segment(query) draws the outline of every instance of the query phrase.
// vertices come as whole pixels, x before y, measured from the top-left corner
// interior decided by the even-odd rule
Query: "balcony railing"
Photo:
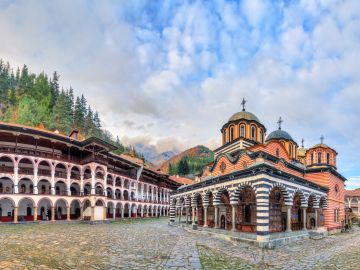
[[[5,173],[14,173],[14,168],[9,166],[1,166],[0,168],[0,172]]]
[[[41,176],[47,176],[51,177],[51,172],[52,171],[48,170],[39,169],[38,171],[38,175]]]
[[[13,194],[14,192],[14,190],[9,188],[0,188],[0,194]]]
[[[19,174],[23,174],[32,175],[34,174],[34,170],[33,169],[25,168],[19,168],[18,171]]]
[[[55,171],[55,177],[57,178],[61,178],[66,179],[67,177],[67,173],[61,172],[59,172]]]
[[[31,148],[27,148],[22,146],[14,147],[16,146],[1,146],[0,148],[0,152],[7,153],[19,154],[23,155],[46,158],[75,163],[79,164],[80,163],[80,159],[76,157],[54,153],[47,152],[41,151],[38,148],[35,152],[35,149]]]

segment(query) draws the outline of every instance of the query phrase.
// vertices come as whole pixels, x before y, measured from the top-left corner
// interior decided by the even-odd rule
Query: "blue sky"
[[[251,0],[243,1],[0,1],[0,56],[14,65],[28,64],[32,70],[50,72],[57,70],[61,75],[61,81],[64,87],[73,86],[78,94],[84,93],[92,106],[100,112],[104,126],[128,144],[142,143],[153,147],[156,151],[175,150],[179,151],[201,143],[215,149],[220,143],[220,128],[232,114],[241,109],[240,103],[243,97],[248,100],[247,109],[257,115],[270,132],[276,128],[276,121],[280,115],[284,119],[283,128],[290,133],[298,143],[304,138],[306,148],[320,142],[320,136],[324,134],[326,143],[338,151],[338,170],[351,180],[347,183],[349,188],[360,187],[360,142],[357,135],[360,131],[360,2],[356,0],[340,1],[323,0],[313,1],[266,1]]]

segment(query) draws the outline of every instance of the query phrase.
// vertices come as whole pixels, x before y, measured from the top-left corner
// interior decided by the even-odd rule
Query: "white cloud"
[[[160,151],[169,148],[184,149],[201,143],[215,148],[220,142],[220,128],[232,114],[239,110],[242,97],[248,99],[247,108],[258,116],[267,127],[269,132],[276,128],[276,120],[280,115],[285,119],[284,128],[299,142],[303,136],[307,147],[317,143],[321,134],[326,136],[326,142],[339,152],[338,163],[340,171],[348,175],[358,175],[358,166],[360,142],[355,134],[360,133],[360,90],[359,1],[337,1],[265,2],[251,0],[240,3],[219,1],[215,4],[199,1],[157,4],[156,9],[146,10],[151,3],[130,2],[123,5],[114,2],[58,1],[45,4],[34,1],[21,1],[12,3],[8,6],[0,6],[0,50],[4,58],[15,65],[28,64],[33,71],[59,71],[64,86],[73,85],[78,94],[82,91],[87,96],[90,104],[100,112],[104,126],[128,143],[141,142],[150,144]]]

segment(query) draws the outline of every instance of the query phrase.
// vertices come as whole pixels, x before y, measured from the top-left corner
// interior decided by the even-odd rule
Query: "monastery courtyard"
[[[360,254],[360,229],[356,228],[350,233],[331,236],[324,239],[304,241],[270,250],[264,250],[249,244],[241,242],[232,242],[213,237],[191,233],[177,227],[167,227],[168,218],[135,220],[118,221],[108,224],[89,225],[76,223],[70,224],[10,225],[0,225],[0,269],[359,269],[358,258]]]

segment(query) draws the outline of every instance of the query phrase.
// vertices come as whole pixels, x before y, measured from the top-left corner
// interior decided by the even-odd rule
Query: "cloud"
[[[354,189],[360,188],[360,176],[354,176],[349,178],[347,183],[346,184],[346,188],[351,190]]]
[[[129,144],[138,142],[152,145],[159,151],[176,149],[181,150],[201,143],[214,148],[220,145],[220,129],[230,116],[241,109],[240,102],[244,96],[248,101],[247,109],[257,115],[270,132],[276,128],[276,121],[280,115],[285,119],[284,127],[298,142],[304,137],[307,148],[317,143],[321,135],[325,136],[325,142],[339,151],[338,164],[339,171],[348,177],[360,174],[358,166],[360,142],[356,136],[360,131],[360,82],[359,1],[250,1],[176,1],[157,3],[132,1],[120,4],[112,1],[53,1],[46,4],[34,1],[18,1],[0,5],[0,50],[4,58],[15,65],[28,64],[32,70],[50,72],[57,70],[65,87],[72,85],[77,94],[84,93],[93,107],[98,110],[103,121],[103,126]]]

